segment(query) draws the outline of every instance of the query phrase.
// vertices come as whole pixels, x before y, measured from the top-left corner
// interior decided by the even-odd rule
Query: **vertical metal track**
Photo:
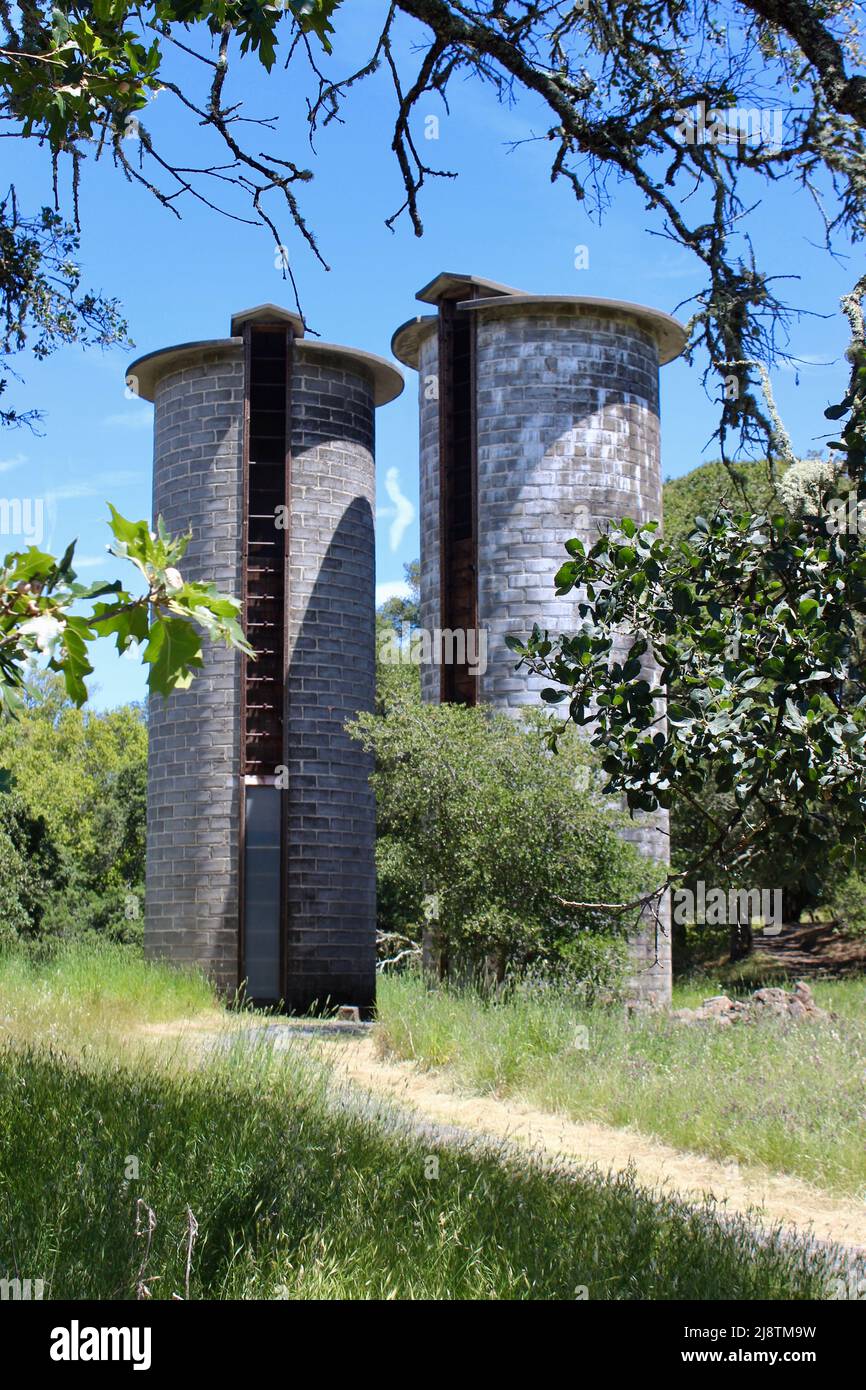
[[[289,748],[289,680],[291,625],[292,495],[293,377],[295,356],[293,331],[289,329],[286,336],[284,505],[287,525],[284,535],[283,564],[283,622],[282,714],[282,763],[287,772],[290,765]],[[288,998],[290,958],[289,950],[290,914],[288,883],[290,789],[288,785],[281,795],[281,871],[280,932],[280,978],[283,1001]]]
[[[440,528],[440,624],[443,629],[477,631],[478,611],[477,576],[478,508],[476,391],[477,387],[476,326],[472,311],[460,311],[455,300],[444,299],[439,304],[438,344],[440,453],[439,464]],[[442,662],[440,696],[444,702],[478,703],[478,678],[469,673],[467,664],[449,666]]]
[[[238,980],[240,987],[245,977],[245,839],[246,815],[245,793],[246,780],[246,691],[248,658],[242,654],[240,661],[239,724],[238,730],[239,746],[238,807],[239,824],[238,839]],[[251,330],[248,324],[243,330],[244,362],[242,434],[241,559],[241,598],[243,627],[246,632],[248,605],[248,560],[249,471],[250,381]]]
[[[279,846],[277,940],[273,959],[276,972],[265,997],[250,984],[250,993],[265,1002],[282,1002],[286,994],[288,923],[287,861],[288,797],[278,788],[280,767],[288,767],[287,730],[287,695],[289,619],[290,530],[277,524],[277,508],[285,505],[288,522],[291,497],[291,386],[294,335],[281,324],[253,324],[244,329],[244,430],[243,453],[242,599],[246,635],[257,654],[257,660],[242,659],[240,707],[241,824],[239,838],[239,978],[251,978],[251,925],[247,920],[252,891],[259,910],[268,914],[268,873],[260,854],[255,875],[246,880],[250,852],[248,819],[251,788],[267,786],[280,796],[278,822]],[[257,920],[258,980],[267,978],[267,915]]]

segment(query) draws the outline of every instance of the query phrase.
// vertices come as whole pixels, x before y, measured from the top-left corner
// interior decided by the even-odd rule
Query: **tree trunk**
[[[749,956],[753,948],[754,936],[750,923],[732,923],[730,930],[730,961],[732,965]]]

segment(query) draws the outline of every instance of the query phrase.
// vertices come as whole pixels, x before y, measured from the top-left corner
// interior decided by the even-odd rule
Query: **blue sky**
[[[431,163],[458,172],[458,179],[431,179],[421,197],[426,236],[416,239],[406,218],[391,232],[383,223],[403,199],[391,146],[393,97],[384,73],[356,88],[345,109],[346,122],[323,131],[313,153],[307,143],[302,86],[278,66],[270,76],[247,60],[230,89],[251,117],[279,115],[278,134],[260,133],[261,147],[308,165],[316,177],[298,189],[301,205],[331,269],[326,273],[290,227],[284,233],[308,321],[324,338],[388,355],[392,331],[418,311],[414,293],[441,269],[474,273],[536,292],[599,295],[638,301],[670,312],[702,286],[701,276],[687,253],[649,230],[660,230],[628,185],[610,183],[610,207],[600,228],[563,182],[550,184],[548,143],[531,141],[550,124],[533,98],[502,107],[491,92],[465,80],[453,86],[450,115],[433,99],[421,104],[416,133]],[[231,312],[267,300],[293,305],[268,234],[187,202],[180,222],[105,161],[85,171],[81,190],[83,283],[120,298],[136,345],[134,353],[62,350],[42,364],[19,360],[24,386],[10,385],[8,403],[45,410],[41,436],[22,430],[0,434],[0,493],[7,498],[44,498],[47,546],[58,549],[77,536],[81,577],[123,572],[105,559],[107,499],[134,518],[150,514],[152,408],[124,392],[125,366],[136,354],[190,339],[227,336]],[[843,395],[847,334],[837,301],[858,273],[850,261],[835,262],[820,248],[822,229],[808,197],[779,187],[748,221],[760,265],[801,279],[782,287],[785,297],[828,318],[806,317],[793,327],[790,346],[803,365],[777,373],[774,383],[779,405],[798,453],[822,445],[824,406]],[[415,380],[409,379],[404,396],[378,413],[378,580],[383,592],[403,578],[403,564],[419,554],[418,520],[396,527],[394,495],[417,504],[417,417]],[[716,409],[703,393],[699,367],[677,362],[662,370],[663,473],[676,477],[710,456]],[[101,708],[144,696],[144,673],[105,642],[97,648],[91,699]],[[51,200],[51,163],[36,146],[5,142],[6,180],[15,183],[22,206],[32,210]],[[354,0],[341,11],[339,43],[328,69],[340,74],[363,57],[386,6],[378,0]],[[155,136],[168,141],[181,163],[199,162],[202,138],[163,94],[142,117]],[[424,116],[439,116],[439,140],[423,141]],[[589,269],[575,270],[575,246],[588,247]],[[185,82],[202,81],[189,61],[177,71]]]

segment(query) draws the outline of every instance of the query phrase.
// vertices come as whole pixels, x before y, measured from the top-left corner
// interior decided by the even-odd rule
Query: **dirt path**
[[[825,1193],[794,1177],[720,1162],[672,1147],[634,1131],[591,1122],[576,1122],[516,1101],[475,1096],[455,1091],[444,1074],[419,1070],[415,1064],[383,1060],[375,1055],[371,1037],[328,1043],[327,1053],[336,1068],[355,1084],[395,1102],[432,1121],[483,1133],[618,1173],[632,1165],[641,1186],[663,1188],[690,1201],[710,1194],[730,1212],[758,1212],[768,1225],[779,1223],[818,1238],[866,1250],[866,1203]]]
[[[836,979],[848,975],[860,975],[866,972],[866,942],[842,934],[836,922],[829,923],[788,925],[783,927],[776,936],[759,935],[756,939],[756,952],[770,968],[784,972],[791,979]]]
[[[278,1051],[298,1046],[309,1048],[332,1068],[336,1079],[408,1111],[413,1121],[508,1141],[552,1158],[559,1157],[614,1173],[632,1168],[638,1184],[694,1202],[711,1195],[726,1212],[749,1214],[767,1226],[782,1225],[804,1235],[866,1252],[866,1203],[824,1192],[797,1178],[731,1162],[723,1163],[672,1146],[632,1130],[586,1121],[573,1121],[513,1099],[503,1100],[460,1092],[450,1085],[447,1073],[421,1070],[415,1063],[381,1059],[376,1053],[371,1028],[279,1019],[249,1027],[237,1022],[214,1029],[214,1015],[192,1023],[148,1025],[139,1030],[139,1036],[183,1042],[190,1051],[240,1033],[261,1041],[267,1035]]]

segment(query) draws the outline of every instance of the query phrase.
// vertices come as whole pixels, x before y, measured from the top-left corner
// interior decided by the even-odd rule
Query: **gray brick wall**
[[[340,359],[305,356],[304,344],[297,344],[293,394],[290,565],[290,639],[287,717],[289,760],[289,1003],[301,1007],[325,998],[369,1007],[375,995],[375,805],[369,782],[370,763],[360,746],[344,732],[345,722],[361,710],[373,710],[375,694],[374,410],[371,383],[361,371],[346,370]]]
[[[290,647],[287,689],[289,938],[287,948],[290,1007],[306,1008],[315,1000],[372,1005],[375,991],[375,814],[367,756],[344,732],[345,721],[361,709],[373,709],[375,689],[374,430],[372,384],[362,369],[345,371],[339,359],[310,354],[298,343],[293,384],[291,528],[288,538]],[[145,942],[147,956],[200,964],[227,991],[237,987],[239,857],[240,657],[205,642],[205,668],[187,691],[150,700]],[[156,389],[153,508],[173,531],[193,530],[182,573],[191,580],[208,579],[236,595],[242,590],[243,353],[240,344],[217,351],[204,351],[160,381]]]
[[[509,633],[527,634],[534,621],[556,633],[569,630],[575,621],[575,602],[554,596],[553,577],[566,557],[564,542],[575,534],[586,540],[598,533],[595,525],[626,514],[640,521],[661,516],[661,476],[658,407],[658,353],[654,338],[637,319],[617,310],[594,311],[580,306],[510,306],[506,302],[477,312],[477,424],[479,515],[478,569],[479,625],[489,631],[488,667],[479,687],[480,699],[510,710],[537,701],[544,682],[518,671],[503,638]],[[437,343],[435,333],[425,339],[420,357],[421,445],[422,625],[433,628],[439,624],[439,565],[438,406],[425,400],[424,379],[436,372]],[[653,926],[632,941],[630,992],[641,999],[663,1001],[670,997],[669,905],[665,903],[658,935]],[[623,833],[645,853],[667,858],[667,815],[636,821]],[[422,687],[425,698],[437,699],[438,673],[428,669]]]
[[[204,642],[205,667],[188,691],[150,699],[145,934],[146,955],[202,965],[223,989],[233,989],[237,982],[239,711],[239,659],[233,652]],[[243,360],[240,349],[201,354],[159,381],[155,398],[153,511],[173,532],[192,531],[192,539],[181,570],[188,580],[213,580],[222,589],[238,595],[241,583]]]

